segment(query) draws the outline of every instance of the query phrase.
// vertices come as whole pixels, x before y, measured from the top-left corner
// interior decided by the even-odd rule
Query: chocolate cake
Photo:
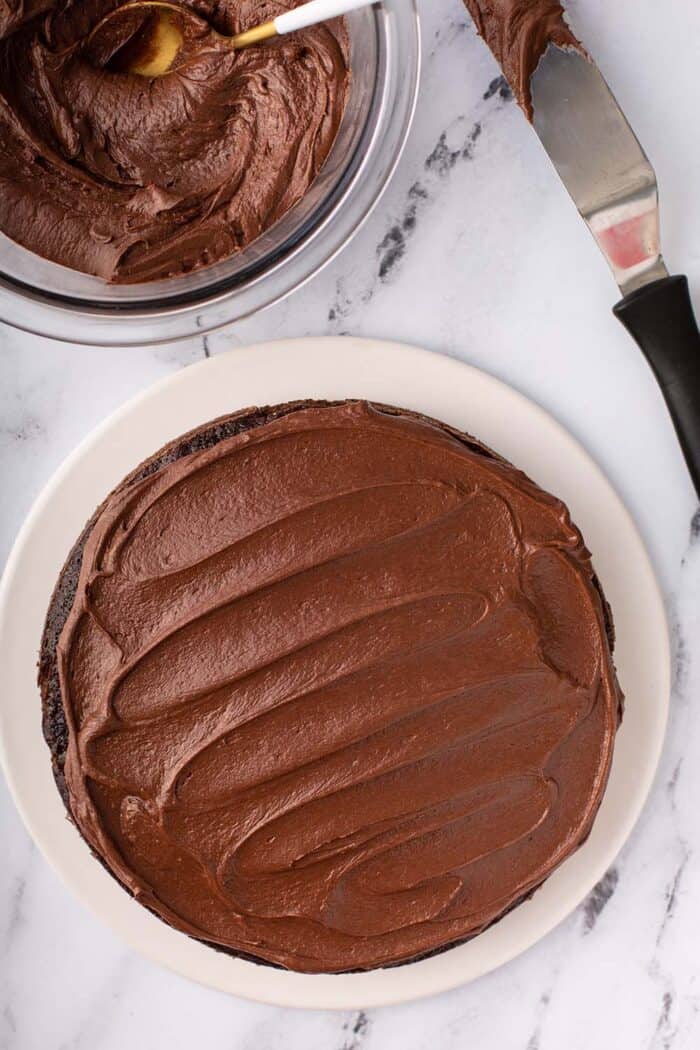
[[[477,935],[534,891],[588,836],[606,785],[623,700],[613,668],[611,619],[583,542],[564,505],[475,439],[412,412],[364,402],[306,402],[249,410],[215,421],[171,443],[134,471],[98,508],[67,559],[47,614],[39,671],[44,719],[56,780],[72,820],[102,863],[139,901],[171,925],[224,951],[302,972],[339,972],[401,964]]]

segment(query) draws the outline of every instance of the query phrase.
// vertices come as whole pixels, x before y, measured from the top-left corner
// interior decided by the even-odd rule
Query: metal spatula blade
[[[608,262],[623,294],[668,275],[660,251],[657,182],[654,170],[621,109],[596,65],[581,54],[550,45],[531,80],[535,129],[552,162]]]
[[[660,249],[657,180],[652,166],[608,86],[594,63],[583,54],[550,45],[531,79],[534,128],[557,171],[608,262],[624,297],[613,310],[644,352],[661,387],[697,492],[700,496],[700,337],[685,276],[669,277]]]

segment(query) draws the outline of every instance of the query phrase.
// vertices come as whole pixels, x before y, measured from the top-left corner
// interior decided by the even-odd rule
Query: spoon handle
[[[279,35],[288,33],[346,13],[357,8],[370,4],[373,0],[310,0],[310,1],[275,18],[274,23],[276,30]]]

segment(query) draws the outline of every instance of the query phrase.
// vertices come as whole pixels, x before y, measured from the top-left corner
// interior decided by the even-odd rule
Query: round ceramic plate
[[[63,464],[38,499],[19,536],[8,563],[0,595],[0,662],[4,677],[0,706],[0,735],[6,776],[27,826],[42,851],[80,898],[137,951],[191,978],[221,990],[269,1003],[322,1008],[358,1008],[404,1001],[446,990],[486,973],[530,947],[575,908],[605,872],[633,827],[652,782],[664,735],[670,686],[670,656],[664,608],[650,563],[637,530],[617,495],[581,446],[542,410],[496,379],[452,359],[402,345],[345,338],[319,338],[268,343],[218,356],[175,374],[125,405],[91,434]],[[350,397],[368,398],[424,412],[475,435],[526,471],[534,480],[565,500],[585,537],[614,613],[617,634],[616,661],[626,700],[625,720],[618,736],[609,784],[590,839],[533,896],[476,939],[429,959],[395,968],[351,975],[301,975],[233,959],[174,931],[131,899],[92,856],[72,824],[66,820],[41,731],[36,662],[45,611],[65,557],[94,509],[127,472],[171,439],[211,419],[243,407],[306,398],[342,399]]]

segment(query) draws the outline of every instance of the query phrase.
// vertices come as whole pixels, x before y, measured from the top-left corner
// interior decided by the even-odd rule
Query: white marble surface
[[[0,870],[0,1047],[4,1050],[148,1050],[206,1045],[211,1050],[325,1047],[329,1050],[412,1050],[432,1046],[494,1050],[581,1050],[614,1046],[620,1050],[691,1050],[700,1046],[700,985],[697,944],[700,927],[700,706],[700,515],[658,391],[640,355],[610,314],[616,291],[605,266],[514,104],[488,88],[498,73],[456,0],[422,0],[425,61],[420,104],[408,149],[383,203],[346,251],[299,293],[265,313],[205,339],[156,350],[102,351],[53,344],[0,327],[0,561],[4,559],[33,497],[62,458],[104,415],[154,379],[222,349],[269,338],[343,332],[405,340],[463,358],[509,381],[551,411],[591,450],[627,501],[649,546],[666,597],[674,635],[676,671],[668,736],[656,787],[632,838],[592,897],[540,944],[506,967],[462,990],[404,1007],[354,1014],[278,1010],[235,1000],[188,983],[134,956],[75,900],[32,847],[3,784],[0,788],[2,847]],[[611,82],[656,166],[660,181],[665,248],[671,269],[687,272],[700,302],[700,140],[697,131],[697,56],[700,52],[700,7],[691,0],[574,0],[571,17]]]

